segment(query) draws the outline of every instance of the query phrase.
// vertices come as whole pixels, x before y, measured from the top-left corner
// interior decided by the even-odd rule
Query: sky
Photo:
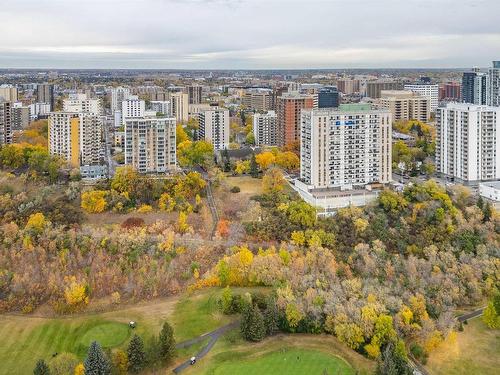
[[[0,0],[0,68],[90,68],[185,69],[304,69],[341,68],[462,68],[475,66],[484,67],[490,66],[492,60],[500,60],[500,0],[180,0]]]

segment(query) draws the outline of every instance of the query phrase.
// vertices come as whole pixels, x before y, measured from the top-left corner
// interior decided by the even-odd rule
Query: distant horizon
[[[416,66],[447,70],[452,66],[459,67],[488,66],[491,61],[499,58],[500,44],[500,31],[498,27],[500,4],[497,0],[353,0],[208,0],[85,0],[20,0],[6,2],[0,9],[0,33],[7,36],[0,42],[0,68],[16,67],[50,69],[116,69],[275,70],[320,69],[326,66],[340,66],[344,69],[374,69],[378,67],[411,68]]]

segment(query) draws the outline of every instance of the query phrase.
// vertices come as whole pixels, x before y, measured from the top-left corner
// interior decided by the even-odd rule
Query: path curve
[[[213,331],[206,333],[195,338],[178,343],[176,346],[177,349],[180,349],[189,347],[210,337],[210,341],[199,352],[195,354],[197,361],[205,356],[212,348],[215,344],[219,337],[228,331],[238,327],[240,323],[239,320],[231,323],[224,326],[220,327]],[[172,370],[175,374],[179,373],[191,365],[190,362],[190,358]]]

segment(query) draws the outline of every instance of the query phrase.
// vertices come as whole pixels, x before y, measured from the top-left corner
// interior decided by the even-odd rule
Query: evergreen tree
[[[227,149],[224,149],[222,152],[223,168],[224,172],[228,172],[231,170],[231,166],[229,154]]]
[[[279,331],[279,312],[276,303],[275,299],[272,298],[267,301],[267,307],[264,313],[264,318],[266,333],[268,335],[273,335]]]
[[[129,344],[127,352],[128,356],[129,366],[129,371],[136,373],[143,369],[146,361],[146,356],[144,348],[144,343],[140,336],[134,335]]]
[[[159,336],[160,353],[162,360],[168,362],[174,357],[175,353],[175,344],[176,346],[173,329],[168,322],[164,322],[162,329]]]
[[[266,329],[263,316],[258,306],[254,305],[245,309],[242,317],[241,326],[241,331],[244,338],[249,341],[261,341],[266,335]]]
[[[85,375],[107,375],[111,374],[111,367],[110,363],[102,349],[100,345],[95,341],[91,343],[91,344],[88,350],[87,357],[84,363]]]
[[[487,222],[490,221],[493,213],[492,207],[490,202],[488,202],[484,205],[483,212],[483,222]]]
[[[250,174],[253,178],[257,178],[259,173],[255,155],[253,152],[250,162]]]
[[[43,359],[41,359],[37,361],[37,362],[33,372],[34,374],[35,375],[50,375],[50,371],[49,368]]]
[[[482,211],[484,207],[484,202],[482,197],[480,195],[477,201],[477,205],[479,209],[480,208]]]

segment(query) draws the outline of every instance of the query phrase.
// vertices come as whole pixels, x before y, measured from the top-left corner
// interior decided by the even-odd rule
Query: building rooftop
[[[482,185],[496,189],[499,189],[500,191],[500,181],[491,181],[487,182],[483,182],[479,184]]]

